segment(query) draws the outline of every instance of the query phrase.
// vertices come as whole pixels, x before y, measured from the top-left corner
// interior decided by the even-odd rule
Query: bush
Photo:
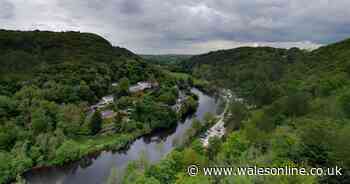
[[[191,97],[188,97],[184,103],[183,103],[179,112],[179,115],[181,118],[185,118],[186,116],[195,112],[198,106],[198,102],[194,97],[190,96]]]
[[[173,105],[175,104],[177,99],[176,95],[175,95],[171,92],[167,92],[162,94],[158,97],[159,101],[160,101],[168,105]]]
[[[13,127],[0,127],[0,150],[10,150],[14,144],[16,140],[16,133]]]
[[[230,104],[229,110],[228,112],[232,115],[228,117],[225,122],[225,127],[229,130],[238,130],[241,128],[243,120],[244,120],[248,117],[249,113],[248,109],[246,107],[243,103],[237,102],[232,102],[234,103]]]
[[[78,106],[74,105],[67,105],[62,108],[61,108],[59,113],[58,114],[58,127],[62,129],[66,135],[72,136],[75,135],[79,134],[81,129],[81,125],[84,123],[84,119],[85,117],[84,113]]]
[[[88,128],[89,127],[90,132],[92,135],[96,135],[102,128],[102,116],[100,112],[99,111],[95,111],[97,112],[94,112],[90,120],[89,124]]]
[[[290,116],[300,116],[304,115],[308,113],[310,108],[310,96],[308,93],[302,92],[297,92],[292,94],[291,94],[288,96],[287,97],[284,106],[286,109],[286,114]]]
[[[4,96],[0,96],[0,119],[4,117],[8,117],[12,115],[14,115],[16,108],[16,106],[15,101],[8,97]]]
[[[224,163],[229,164],[235,163],[239,162],[239,161],[241,157],[248,149],[250,145],[249,141],[241,134],[237,133],[232,133],[234,134],[230,134],[225,143],[222,144],[221,148],[222,148],[218,156],[218,159]]]
[[[77,143],[71,140],[67,140],[58,148],[55,155],[55,159],[52,161],[54,164],[61,165],[67,162],[76,160],[80,158],[80,145]]]
[[[346,116],[350,118],[350,90],[348,90],[348,91],[341,95],[338,100],[340,105]]]

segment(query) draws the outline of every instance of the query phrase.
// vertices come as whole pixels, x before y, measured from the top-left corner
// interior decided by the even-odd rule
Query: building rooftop
[[[101,114],[102,118],[104,119],[113,117],[115,114],[115,112],[111,110],[106,110],[108,111],[102,111]]]

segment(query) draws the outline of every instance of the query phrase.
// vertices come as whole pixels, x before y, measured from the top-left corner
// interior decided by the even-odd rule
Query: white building
[[[117,114],[115,112],[111,110],[106,110],[108,111],[102,111],[101,114],[102,118],[105,119],[111,118],[115,116]]]
[[[110,104],[114,102],[114,98],[113,95],[111,95],[103,97],[101,102],[99,103],[104,104]]]
[[[154,85],[150,82],[146,82],[142,81],[144,82],[139,82],[135,85],[131,86],[129,89],[130,92],[133,93],[145,90],[146,89],[151,89],[153,86]]]

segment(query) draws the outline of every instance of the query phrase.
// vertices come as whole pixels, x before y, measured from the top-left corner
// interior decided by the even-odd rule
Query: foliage
[[[85,119],[85,115],[81,108],[78,107],[78,106],[71,104],[67,105],[66,105],[62,108],[61,108],[59,113],[58,114],[58,127],[62,129],[66,135],[72,136],[77,135],[79,135],[80,131]]]
[[[193,56],[189,55],[141,55],[141,57],[145,59],[147,62],[158,65],[167,70],[175,72],[184,72],[184,70],[182,66],[184,62],[191,57]]]
[[[195,112],[198,106],[198,102],[197,101],[194,97],[190,96],[191,97],[188,97],[182,105],[182,106],[178,114],[182,118],[186,117],[187,115],[192,113]]]
[[[123,78],[119,81],[118,85],[114,90],[114,95],[115,93],[114,97],[116,98],[119,98],[123,96],[127,96],[129,92],[129,89],[130,83],[128,79],[124,77],[125,78]]]
[[[132,114],[132,118],[137,121],[141,122],[145,125],[146,123],[152,129],[170,128],[172,126],[177,122],[176,114],[169,107],[165,106],[161,106],[147,99],[143,99],[145,100],[139,102],[136,104],[134,113]]]
[[[341,107],[344,112],[345,112],[346,116],[350,117],[350,91],[347,91],[339,97],[339,102]]]
[[[70,161],[74,161],[92,153],[95,153],[104,149],[119,149],[127,144],[132,140],[157,128],[167,128],[176,124],[177,120],[176,115],[167,104],[172,104],[177,96],[177,91],[172,90],[176,84],[177,79],[161,69],[147,63],[140,57],[125,49],[113,46],[105,39],[95,34],[74,32],[12,31],[0,30],[0,154],[0,171],[0,183],[5,183],[33,167],[60,165]],[[107,120],[103,120],[99,111],[93,114],[91,106],[98,103],[100,99],[109,94],[114,94],[116,103],[105,108],[116,111],[122,111],[124,116],[129,116],[130,122],[120,120],[122,126],[119,128],[109,125]],[[155,89],[139,96],[129,94],[129,86],[140,81],[150,81],[160,83],[159,90]],[[129,108],[131,109],[130,113],[124,113]],[[116,87],[111,83],[118,83]]]
[[[88,125],[90,131],[92,135],[95,135],[101,130],[102,126],[102,117],[100,112],[99,111],[95,111],[97,112],[94,112],[90,120],[89,125],[89,127]]]
[[[230,104],[228,112],[232,115],[227,116],[229,117],[225,119],[225,126],[229,131],[234,130],[239,130],[242,126],[243,120],[247,119],[247,118],[249,114],[248,110],[244,104],[240,102],[234,102]]]

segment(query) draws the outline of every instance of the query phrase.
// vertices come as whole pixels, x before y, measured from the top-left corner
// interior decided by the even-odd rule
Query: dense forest
[[[259,47],[255,48],[245,47],[235,49],[218,51],[192,57],[187,61],[182,63],[185,70],[189,72],[195,77],[209,81],[212,88],[221,89],[219,88],[231,89],[237,96],[245,100],[231,102],[225,121],[225,126],[228,132],[222,141],[216,138],[210,140],[209,147],[204,149],[198,138],[192,139],[187,147],[181,147],[175,150],[159,163],[154,165],[147,165],[140,161],[130,164],[125,183],[175,183],[179,184],[196,183],[218,183],[222,184],[235,183],[270,183],[302,183],[306,184],[321,183],[335,184],[340,183],[350,183],[350,105],[350,69],[350,39],[341,42],[322,47],[312,51],[302,50],[297,48],[281,49],[266,47]],[[191,164],[196,164],[202,167],[210,166],[245,167],[253,166],[264,167],[280,167],[289,166],[311,168],[333,168],[337,166],[342,168],[342,176],[235,176],[207,177],[201,173],[195,177],[188,176],[185,169]],[[202,123],[207,124],[213,121],[209,118]],[[193,128],[200,131],[200,127]]]
[[[170,71],[177,72],[185,72],[184,69],[184,67],[182,66],[184,62],[185,61],[192,57],[192,55],[182,55],[168,54],[166,55],[140,55],[146,62],[154,64],[160,66],[165,69]]]
[[[139,136],[152,132],[153,130],[172,127],[184,116],[197,106],[196,97],[188,90],[191,84],[190,79],[186,80],[177,78],[173,75],[145,62],[142,58],[123,48],[114,47],[106,40],[96,34],[73,32],[53,32],[31,31],[25,32],[0,30],[0,183],[5,183],[11,181],[30,169],[56,165],[62,165],[68,162],[77,160],[89,154],[94,153],[107,149],[117,150],[125,146]],[[180,89],[187,94],[186,103],[186,108],[176,113],[171,107],[176,103]],[[140,89],[140,81],[150,87]]]
[[[180,64],[181,62],[186,60],[192,57],[192,55],[178,55],[172,54],[174,55],[168,54],[166,55],[140,55],[140,56],[149,62],[153,62],[155,64],[163,65]]]

